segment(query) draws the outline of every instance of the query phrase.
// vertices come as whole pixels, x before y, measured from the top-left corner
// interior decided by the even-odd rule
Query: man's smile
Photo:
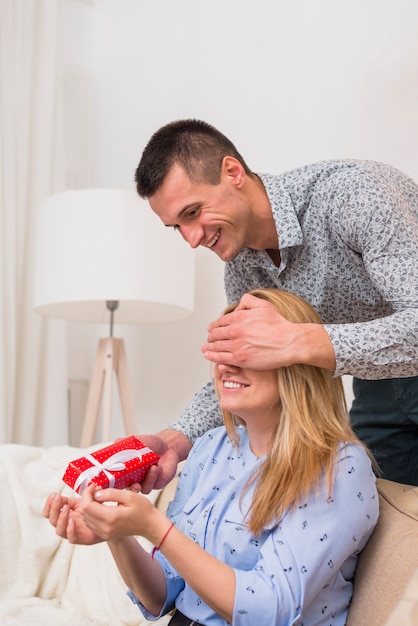
[[[215,235],[212,239],[212,240],[208,242],[207,246],[208,248],[212,248],[217,242],[220,236],[221,230],[220,228]]]

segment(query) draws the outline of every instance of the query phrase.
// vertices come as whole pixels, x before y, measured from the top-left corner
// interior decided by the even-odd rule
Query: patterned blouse
[[[370,161],[343,160],[322,162],[297,169],[278,176],[260,175],[270,201],[279,241],[281,264],[277,269],[266,252],[246,249],[225,266],[225,286],[228,302],[237,302],[246,291],[259,287],[284,289],[302,296],[315,308],[323,320],[336,354],[336,375],[350,374],[359,378],[374,379],[417,376],[418,369],[418,186],[408,177],[390,166]],[[172,426],[193,440],[208,429],[222,423],[216,396],[210,383],[197,392],[183,414]]]
[[[250,448],[246,429],[239,426],[240,440],[239,449],[232,446],[222,426],[205,434],[194,446],[181,474],[175,499],[169,506],[168,514],[179,529],[210,553],[233,568],[237,580],[232,625],[237,626],[288,626],[296,624],[303,626],[344,626],[352,593],[352,582],[359,553],[365,545],[378,519],[378,497],[370,462],[362,447],[352,444],[342,445],[337,456],[334,486],[330,494],[324,481],[317,493],[313,492],[300,502],[292,512],[287,512],[278,525],[272,524],[258,537],[252,536],[243,520],[252,498],[253,489],[249,490],[240,504],[240,494],[249,477],[263,460],[255,457]],[[175,606],[188,617],[207,626],[226,626],[227,622],[214,612],[185,582],[161,553],[155,553],[165,572],[167,583],[167,598],[160,615],[154,618],[129,591],[130,596],[148,620],[156,620]]]

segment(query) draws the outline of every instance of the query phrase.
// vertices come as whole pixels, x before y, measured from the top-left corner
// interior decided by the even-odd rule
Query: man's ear
[[[244,168],[240,162],[236,158],[229,156],[224,156],[221,167],[221,177],[228,177],[233,183],[236,188],[241,188],[245,181],[246,177],[246,173]]]

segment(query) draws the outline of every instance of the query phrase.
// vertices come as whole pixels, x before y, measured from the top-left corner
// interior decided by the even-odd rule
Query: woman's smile
[[[226,380],[224,381],[223,382],[223,387],[229,389],[236,389],[245,388],[249,386],[249,385],[237,382]]]

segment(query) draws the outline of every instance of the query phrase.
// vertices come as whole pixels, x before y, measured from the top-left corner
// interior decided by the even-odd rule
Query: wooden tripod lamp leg
[[[129,381],[129,377],[127,361],[125,347],[123,339],[117,339],[118,345],[118,355],[116,371],[122,412],[125,426],[126,435],[132,435],[136,433],[136,425],[134,407],[133,398]]]
[[[94,438],[101,401],[104,378],[104,370],[106,362],[106,339],[100,339],[98,346],[90,384],[86,409],[84,418],[82,434],[80,444],[81,447],[86,447],[92,444]]]
[[[112,405],[113,371],[115,372],[117,380],[124,423],[127,436],[135,433],[136,429],[133,400],[130,386],[125,347],[122,339],[115,339],[111,337],[99,340],[98,347],[89,390],[80,446],[86,447],[92,444],[96,430],[99,411],[103,395],[103,416],[102,441],[110,441]]]
[[[117,340],[112,338],[108,338],[105,340],[105,361],[103,365],[104,375],[103,398],[102,431],[102,441],[108,442],[110,439],[111,426],[112,406],[113,372],[116,368],[117,364],[118,353]]]

